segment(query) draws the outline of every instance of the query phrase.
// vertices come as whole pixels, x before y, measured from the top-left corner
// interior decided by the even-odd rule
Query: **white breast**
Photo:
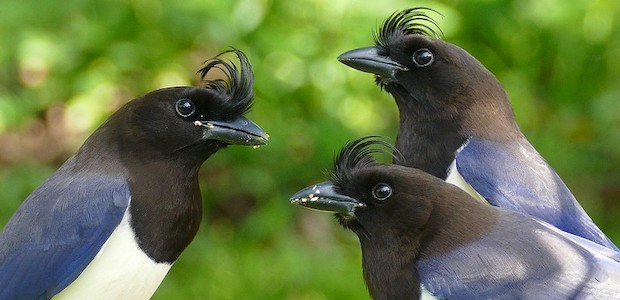
[[[77,279],[53,298],[54,299],[149,299],[154,293],[164,278],[172,264],[154,262],[140,249],[136,241],[134,233],[130,226],[130,215],[126,213],[120,224],[113,232],[108,240],[91,263],[86,268]]]
[[[465,191],[469,194],[474,198],[482,203],[489,204],[489,202],[481,195],[468,183],[465,180],[459,172],[456,166],[456,160],[454,160],[450,166],[448,170],[448,175],[445,181],[454,185],[455,185]]]

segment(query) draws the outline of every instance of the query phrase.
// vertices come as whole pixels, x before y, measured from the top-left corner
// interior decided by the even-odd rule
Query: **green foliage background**
[[[368,299],[362,278],[359,247],[353,234],[340,229],[331,216],[294,208],[287,200],[296,190],[323,179],[335,152],[348,140],[373,133],[395,138],[397,120],[396,109],[391,97],[374,86],[372,76],[350,69],[334,59],[345,50],[371,45],[373,32],[391,12],[414,6],[432,7],[445,15],[439,19],[446,40],[467,49],[498,77],[510,94],[520,127],[539,151],[559,173],[594,220],[616,243],[620,243],[620,44],[620,2],[612,0],[416,1],[307,0],[173,1],[165,0],[0,1],[0,227],[4,225],[21,201],[77,149],[83,140],[111,113],[128,100],[160,87],[198,84],[197,72],[203,61],[234,45],[248,54],[256,76],[256,103],[249,116],[271,134],[271,142],[262,148],[231,147],[209,159],[200,173],[205,205],[204,222],[197,237],[169,273],[154,299]]]

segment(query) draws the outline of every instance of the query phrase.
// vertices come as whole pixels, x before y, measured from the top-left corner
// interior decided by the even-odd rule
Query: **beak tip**
[[[268,143],[269,139],[269,135],[267,134],[263,134],[256,136],[256,138],[252,141],[253,143],[253,145],[258,146],[266,145]]]
[[[357,60],[359,59],[358,55],[355,55],[355,51],[352,56],[351,52],[353,51],[348,51],[346,52],[341,54],[336,58],[339,62],[344,64],[348,66],[353,62],[353,63]]]
[[[256,126],[256,128],[252,133],[254,136],[253,143],[254,141],[255,145],[265,145],[269,141],[270,135],[263,130],[262,128],[258,127],[258,125],[254,125]]]
[[[195,125],[204,127],[206,131],[202,134],[204,139],[208,139],[219,140],[232,145],[255,146],[265,145],[269,140],[269,135],[257,125],[243,116],[240,116],[229,121],[198,121],[194,122]]]
[[[257,140],[259,140],[264,143],[268,141],[269,141],[269,137],[264,132],[263,134],[257,135]]]

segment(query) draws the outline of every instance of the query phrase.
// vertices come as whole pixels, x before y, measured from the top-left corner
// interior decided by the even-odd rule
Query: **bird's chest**
[[[154,261],[139,247],[133,230],[130,225],[131,215],[127,214],[95,257],[84,270],[79,277],[52,299],[149,299],[154,293],[171,267],[171,263],[158,263]]]
[[[184,190],[174,193],[152,190],[136,194],[129,209],[132,217],[131,226],[135,232],[138,245],[150,258],[157,262],[173,263],[184,249],[188,246],[195,236],[199,228],[202,217],[202,204],[199,191],[196,185],[195,190]]]

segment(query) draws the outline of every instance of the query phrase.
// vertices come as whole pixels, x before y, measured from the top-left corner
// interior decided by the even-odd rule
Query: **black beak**
[[[365,207],[366,205],[350,197],[335,192],[332,182],[329,181],[305,188],[294,194],[290,199],[290,203],[311,209],[328,212],[332,212],[354,216],[355,210],[358,208]]]
[[[195,125],[204,127],[203,134],[203,139],[219,140],[228,144],[245,145],[264,145],[268,140],[268,136],[257,124],[242,116],[240,116],[228,121],[196,121]]]
[[[396,80],[395,75],[397,71],[407,71],[408,68],[394,61],[387,56],[381,55],[378,48],[374,47],[369,47],[365,48],[361,48],[348,51],[340,55],[337,59],[341,62],[348,66],[361,71],[371,73],[394,80]]]

